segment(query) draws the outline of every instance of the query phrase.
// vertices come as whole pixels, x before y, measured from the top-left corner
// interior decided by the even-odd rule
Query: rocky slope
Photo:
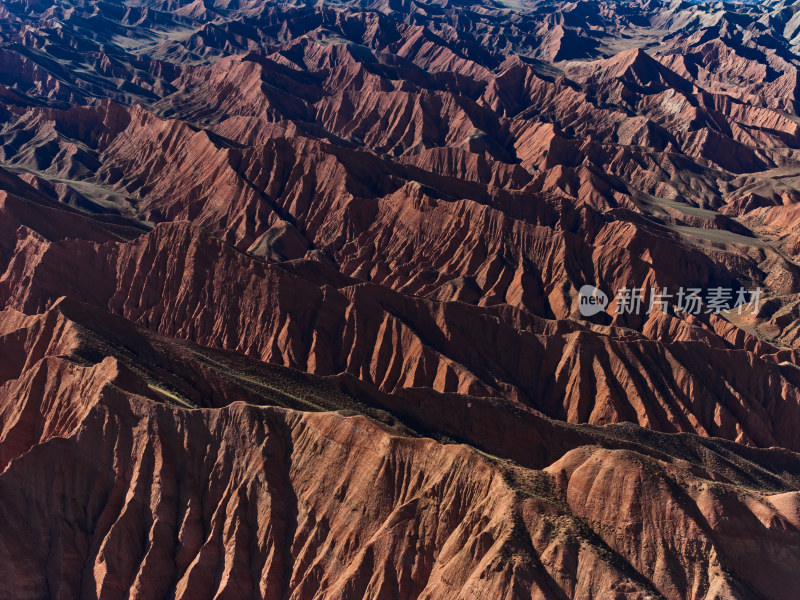
[[[800,239],[797,234],[800,162],[799,36],[795,7],[787,3],[536,2],[356,1],[310,3],[63,0],[55,3],[6,1],[0,8],[0,499],[6,524],[0,528],[0,579],[14,582],[0,597],[529,598],[785,598],[798,565],[800,414]],[[649,304],[655,290],[721,288],[761,290],[759,305],[716,311],[707,295],[697,315]],[[612,297],[606,310],[584,318],[578,292],[587,283]],[[640,314],[627,314],[613,300],[621,288],[645,288]]]
[[[474,445],[436,442],[405,425],[427,420],[407,402],[394,414],[391,397],[379,398],[335,380],[323,381],[155,335],[88,307],[63,298],[40,316],[4,311],[0,339],[4,354],[28,358],[3,372],[0,442],[0,503],[5,517],[1,563],[6,597],[116,597],[465,598],[502,596],[541,598],[677,598],[786,597],[798,565],[799,455],[781,449],[757,450],[691,436],[667,436],[636,429],[577,428],[516,411],[505,401],[486,407],[481,399],[450,424],[451,433]],[[374,418],[343,415],[363,402],[387,404]],[[493,439],[509,421],[520,430],[509,451]],[[193,408],[192,396],[215,408]],[[340,412],[315,412],[338,406]]]

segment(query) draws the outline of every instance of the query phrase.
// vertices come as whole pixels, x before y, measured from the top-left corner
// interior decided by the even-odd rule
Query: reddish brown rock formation
[[[0,577],[7,597],[428,598],[787,598],[800,558],[798,491],[800,483],[800,292],[798,70],[796,11],[778,0],[754,5],[573,2],[508,7],[485,1],[295,3],[150,1],[9,2],[0,7],[0,511]],[[582,318],[577,291],[586,283],[613,295],[621,287],[762,289],[758,311],[687,314],[671,309],[628,316],[615,308]]]
[[[797,491],[798,455],[778,450],[759,451],[689,436],[660,436],[640,430],[575,429],[497,404],[486,413],[479,399],[460,431],[457,419],[449,424],[450,432],[500,455],[491,458],[464,444],[446,445],[412,435],[390,416],[393,429],[365,418],[247,405],[241,383],[268,378],[276,399],[335,398],[357,405],[358,400],[331,389],[330,384],[281,371],[276,384],[274,369],[222,353],[209,357],[201,347],[179,345],[63,299],[40,317],[3,312],[2,351],[21,355],[19,344],[26,348],[30,362],[3,375],[0,490],[5,521],[1,571],[14,597],[53,595],[118,597],[131,591],[144,597],[226,595],[354,597],[482,597],[510,593],[537,598],[587,598],[614,591],[629,598],[746,597],[752,592],[779,599],[798,564],[784,558],[800,545]],[[191,409],[183,407],[187,384],[173,383],[183,361],[185,370],[195,369],[218,383],[225,408]],[[516,467],[493,438],[508,420],[525,433],[506,447],[529,457]],[[491,435],[483,440],[474,427],[477,414]],[[44,463],[55,476],[44,480],[37,474]],[[756,574],[747,567],[754,559],[766,566]],[[125,345],[104,336],[124,332]],[[169,391],[158,370],[173,381]],[[424,415],[402,417],[412,423]]]

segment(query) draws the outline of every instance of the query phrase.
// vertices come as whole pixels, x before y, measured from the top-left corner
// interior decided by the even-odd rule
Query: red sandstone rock
[[[537,3],[511,9],[482,1],[294,3],[157,1],[140,4],[88,1],[77,3],[10,2],[0,6],[0,525],[0,577],[7,597],[465,598],[788,598],[799,564],[800,322],[797,220],[799,154],[796,17],[782,1],[730,9],[714,3]],[[762,287],[765,296],[755,314],[604,313],[587,320],[579,315],[577,291],[587,282],[612,294],[621,287]]]
[[[624,434],[594,428],[572,429],[498,403],[487,413],[476,398],[474,409],[492,436],[476,435],[475,420],[457,434],[457,419],[444,428],[499,455],[493,459],[466,445],[442,445],[428,438],[405,437],[367,418],[253,406],[239,401],[242,360],[217,353],[226,408],[192,410],[176,405],[182,390],[169,393],[149,378],[180,355],[204,372],[202,355],[81,305],[62,299],[46,314],[34,317],[3,312],[2,352],[19,339],[31,349],[30,362],[0,385],[2,404],[0,499],[6,517],[0,570],[16,598],[48,594],[120,596],[132,591],[144,597],[194,597],[208,593],[295,597],[481,597],[512,592],[535,598],[567,597],[588,598],[614,590],[630,598],[745,597],[754,589],[768,598],[781,598],[797,564],[777,559],[798,546],[797,492],[784,492],[797,484],[798,455],[778,450],[758,451],[689,436],[668,439],[630,429]],[[492,440],[507,420],[527,433],[507,447],[513,453],[547,454],[524,468],[503,459],[505,451]],[[288,397],[328,385],[316,380],[298,389],[298,379],[283,379],[279,390]],[[88,347],[118,354],[86,363]],[[170,353],[151,363],[147,353],[166,343]],[[103,337],[127,328],[126,347]],[[756,573],[748,569],[754,560],[765,566]],[[52,475],[42,479],[43,463]]]

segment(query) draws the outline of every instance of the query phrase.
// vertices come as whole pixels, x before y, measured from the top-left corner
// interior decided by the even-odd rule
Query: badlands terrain
[[[474,600],[788,600],[796,596],[800,552],[800,7],[783,0],[744,4],[634,1],[352,0],[280,3],[266,0],[3,0],[0,17],[0,599],[101,599]],[[696,314],[669,306],[627,313],[614,298],[624,288],[651,290],[759,290],[759,301],[715,311],[707,298]],[[579,289],[594,285],[611,298],[606,311],[583,317]]]

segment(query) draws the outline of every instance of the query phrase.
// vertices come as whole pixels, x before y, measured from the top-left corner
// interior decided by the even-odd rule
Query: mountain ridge
[[[0,354],[0,485],[0,580],[10,582],[0,597],[391,599],[554,598],[785,600],[800,562],[800,243],[796,230],[800,184],[797,18],[788,3],[599,2],[375,1],[310,2],[26,0],[0,6]],[[596,287],[609,298],[604,311],[584,317],[580,307],[583,286]],[[758,293],[758,301],[715,310],[710,293]],[[631,288],[644,290],[639,311],[626,311],[618,301]],[[677,306],[689,289],[704,294],[696,312]]]

